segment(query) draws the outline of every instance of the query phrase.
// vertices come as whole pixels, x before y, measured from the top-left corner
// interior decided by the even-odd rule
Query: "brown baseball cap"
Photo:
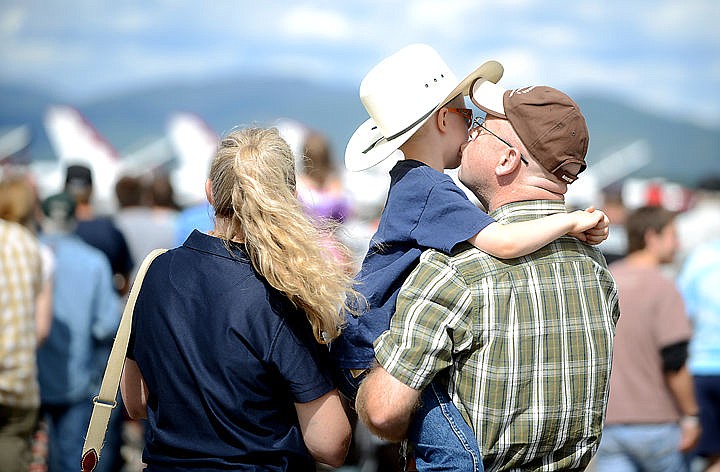
[[[474,104],[487,113],[508,120],[518,136],[536,161],[563,182],[571,183],[577,179],[577,175],[587,168],[585,159],[589,142],[589,135],[586,122],[578,106],[570,97],[554,88],[546,86],[532,86],[508,90],[486,80],[479,79],[473,84],[470,96]]]

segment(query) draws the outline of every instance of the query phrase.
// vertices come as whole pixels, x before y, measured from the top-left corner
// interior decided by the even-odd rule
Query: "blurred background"
[[[0,5],[0,170],[24,168],[30,173],[40,200],[63,189],[67,165],[81,162],[93,171],[95,211],[110,216],[118,210],[115,184],[124,175],[144,180],[167,175],[174,191],[173,211],[190,208],[204,198],[203,183],[217,138],[239,125],[277,125],[298,154],[299,173],[314,165],[322,176],[310,175],[306,184],[317,198],[329,198],[346,210],[338,219],[345,225],[341,238],[361,261],[384,203],[387,187],[387,166],[360,173],[346,173],[342,163],[346,141],[367,117],[358,96],[359,82],[374,64],[410,43],[425,42],[437,50],[460,79],[488,59],[498,60],[506,67],[502,82],[507,88],[547,84],[570,94],[584,111],[590,131],[589,166],[566,195],[570,207],[602,207],[616,224],[603,248],[609,262],[626,254],[623,227],[626,210],[652,204],[691,214],[700,194],[714,193],[714,206],[709,218],[705,212],[697,220],[720,223],[720,2],[713,0],[615,0],[580,2],[553,0],[453,0],[277,1],[214,0],[210,2],[171,0],[130,0],[119,2],[88,0],[1,0]],[[396,469],[381,466],[383,445],[360,429],[348,464],[360,464],[363,471]],[[141,431],[125,425],[125,471],[140,468]],[[717,224],[706,232],[695,223],[685,225],[677,268],[694,242],[688,233],[707,239],[719,235]],[[315,132],[325,139],[331,163],[311,162],[305,139]],[[332,186],[339,182],[343,196]]]

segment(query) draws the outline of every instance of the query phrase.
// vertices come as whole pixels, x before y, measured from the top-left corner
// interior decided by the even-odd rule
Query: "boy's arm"
[[[558,213],[534,220],[508,224],[492,223],[468,240],[472,245],[485,252],[499,258],[511,258],[523,256],[533,252],[564,235],[569,234],[592,244],[596,244],[607,238],[608,219],[602,211],[592,209],[580,210],[569,213]]]

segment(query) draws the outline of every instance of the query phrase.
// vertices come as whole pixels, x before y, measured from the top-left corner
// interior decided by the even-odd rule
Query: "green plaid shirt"
[[[442,371],[441,381],[447,381],[449,394],[476,434],[487,471],[531,471],[584,470],[600,441],[607,399],[614,332],[619,313],[616,285],[599,250],[570,237],[562,237],[533,254],[515,259],[499,260],[467,245],[460,248],[451,256],[432,250],[426,251],[401,290],[390,328],[375,343],[376,356],[381,365],[396,378],[416,389],[423,389]],[[506,223],[529,220],[566,210],[562,201],[525,201],[506,205],[491,214],[498,222]]]

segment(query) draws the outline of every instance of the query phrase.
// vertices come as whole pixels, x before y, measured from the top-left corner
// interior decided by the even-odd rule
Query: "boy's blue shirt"
[[[391,182],[386,205],[357,279],[359,283],[358,290],[367,298],[368,308],[358,317],[350,317],[343,333],[331,346],[331,352],[339,368],[352,369],[363,369],[371,366],[374,359],[373,341],[387,328],[394,312],[397,295],[404,281],[417,264],[422,251],[431,248],[449,253],[457,243],[466,241],[495,220],[471,202],[450,177],[418,161],[405,159],[398,162],[390,172]]]

